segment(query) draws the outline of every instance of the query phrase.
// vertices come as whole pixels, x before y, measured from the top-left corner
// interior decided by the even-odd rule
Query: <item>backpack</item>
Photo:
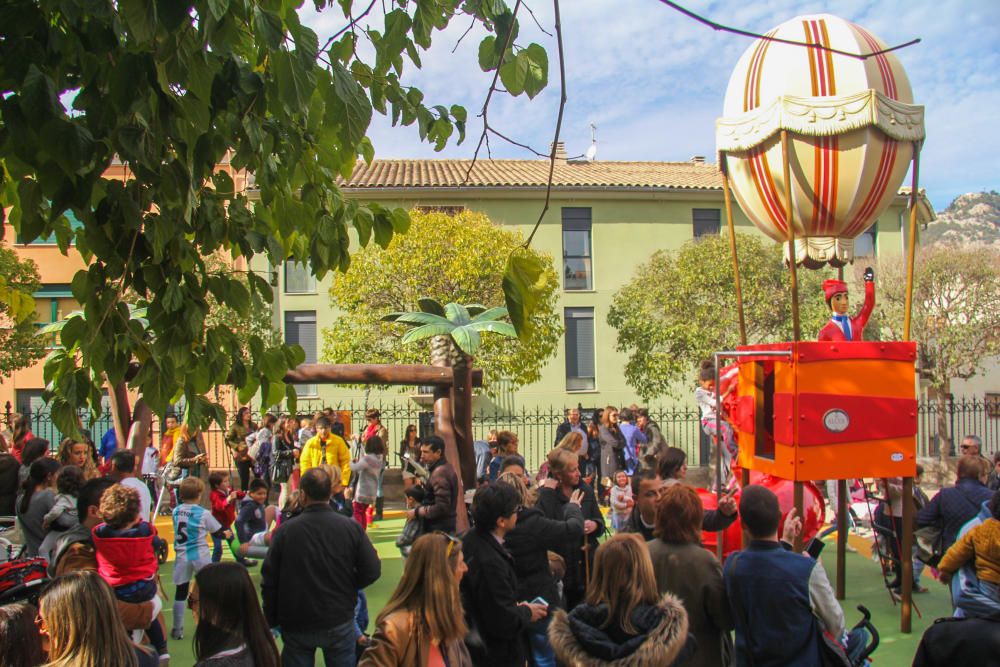
[[[258,438],[258,448],[256,454],[253,456],[254,460],[254,471],[257,477],[267,479],[272,457],[272,440],[267,440],[262,442]]]

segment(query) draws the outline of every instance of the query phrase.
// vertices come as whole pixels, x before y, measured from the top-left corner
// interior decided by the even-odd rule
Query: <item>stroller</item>
[[[151,513],[150,521],[154,521],[160,513],[161,507],[164,507],[165,495],[169,493],[173,493],[187,475],[188,471],[168,462],[157,475],[159,487],[156,504]],[[154,538],[153,545],[158,561],[161,565],[167,562],[169,551],[166,541]],[[169,496],[167,496],[165,505],[168,510],[170,503]]]
[[[44,558],[32,557],[23,557],[24,545],[17,545],[11,539],[15,522],[14,517],[0,517],[0,606],[17,602],[28,602],[37,606],[39,594],[43,585],[48,581],[47,568],[48,563]]]
[[[880,642],[879,633],[871,621],[871,612],[863,605],[858,605],[857,609],[862,613],[862,619],[851,628],[850,633],[863,628],[869,639],[864,648],[854,660],[849,659],[842,647],[825,632],[821,635],[823,641],[826,645],[826,656],[831,658],[836,655],[836,664],[841,667],[865,667],[871,664],[869,659],[878,647]]]

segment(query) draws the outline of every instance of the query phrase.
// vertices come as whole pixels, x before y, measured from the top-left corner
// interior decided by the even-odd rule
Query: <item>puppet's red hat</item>
[[[847,284],[843,281],[834,279],[824,280],[822,285],[826,300],[830,300],[835,294],[847,292]]]

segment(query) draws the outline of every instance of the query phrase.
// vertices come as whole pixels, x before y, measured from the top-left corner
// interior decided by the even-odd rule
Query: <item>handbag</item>
[[[916,548],[918,560],[931,567],[936,567],[939,563],[944,554],[943,543],[943,531],[941,527],[936,525],[929,525],[917,529],[914,533],[914,544]]]
[[[278,452],[270,468],[270,478],[273,483],[287,483],[292,473],[295,461],[293,455],[289,452]]]

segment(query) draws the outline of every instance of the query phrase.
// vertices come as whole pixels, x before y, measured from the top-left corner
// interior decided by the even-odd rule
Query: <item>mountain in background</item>
[[[922,231],[921,240],[923,245],[941,244],[952,245],[987,245],[1000,247],[1000,193],[993,191],[988,192],[969,193],[958,196],[945,210],[937,213],[937,218]]]

